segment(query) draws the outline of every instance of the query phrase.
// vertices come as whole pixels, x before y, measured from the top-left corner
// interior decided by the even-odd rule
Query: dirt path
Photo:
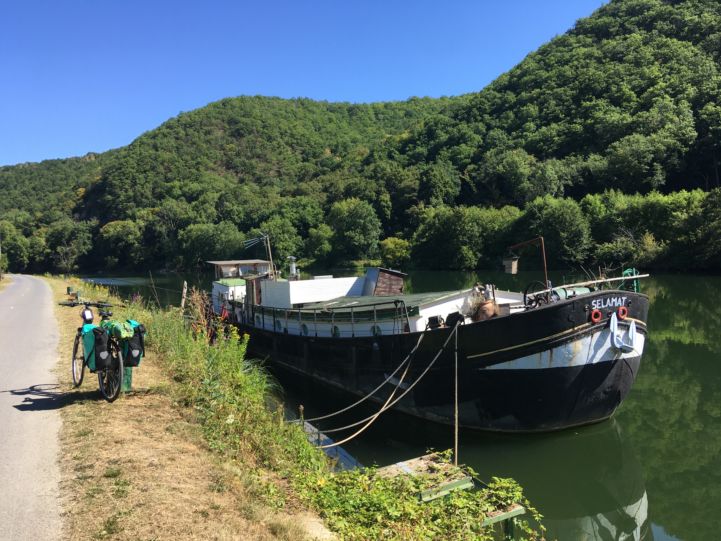
[[[57,383],[52,371],[56,363],[58,334],[52,309],[52,298],[50,288],[43,280],[26,276],[14,275],[13,282],[0,293],[0,488],[0,540],[60,539],[61,523],[58,501],[60,476],[58,465],[58,434],[60,422],[55,395]]]

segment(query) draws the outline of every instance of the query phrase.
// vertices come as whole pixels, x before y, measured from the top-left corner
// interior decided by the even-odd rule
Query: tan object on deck
[[[473,311],[471,315],[471,319],[475,322],[484,321],[491,318],[495,316],[497,308],[494,300],[490,299],[480,301]]]

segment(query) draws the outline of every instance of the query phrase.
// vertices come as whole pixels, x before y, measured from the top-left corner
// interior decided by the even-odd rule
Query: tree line
[[[22,235],[12,258],[13,269],[30,270],[174,268],[196,266],[205,259],[241,255],[238,248],[247,237],[268,232],[280,254],[294,254],[325,264],[381,256],[388,262],[450,268],[475,268],[496,260],[506,239],[521,240],[545,230],[551,239],[558,224],[580,214],[574,236],[557,234],[554,264],[630,259],[636,253],[655,268],[719,269],[712,243],[703,248],[708,232],[685,233],[687,251],[676,250],[668,231],[697,209],[668,211],[665,204],[702,205],[721,184],[721,11],[716,0],[613,0],[565,34],[550,41],[479,93],[447,98],[413,98],[403,102],[358,104],[258,97],[228,98],[171,119],[123,148],[96,155],[0,168],[0,219],[9,236]],[[652,200],[663,209],[657,220],[642,224],[623,205],[652,209]],[[601,214],[614,224],[596,223]]]
[[[721,188],[706,192],[697,189],[666,194],[629,195],[613,190],[587,195],[578,202],[570,198],[538,197],[524,207],[430,206],[418,213],[413,233],[407,237],[384,234],[383,223],[371,204],[359,198],[347,198],[333,203],[327,211],[307,196],[297,197],[276,209],[258,226],[244,231],[231,221],[212,223],[193,222],[191,209],[169,199],[159,217],[152,213],[149,220],[114,220],[101,225],[98,221],[59,220],[48,227],[29,231],[20,211],[0,220],[4,265],[15,271],[72,271],[81,268],[100,268],[111,270],[154,268],[163,263],[170,268],[201,268],[207,260],[264,255],[242,251],[245,240],[265,234],[270,236],[277,261],[291,255],[302,257],[307,264],[338,266],[360,260],[379,259],[384,265],[396,268],[456,269],[469,270],[499,266],[508,246],[538,235],[544,236],[549,264],[553,269],[586,265],[610,267],[635,266],[647,269],[688,270],[718,270],[721,266]],[[523,260],[535,266],[537,255],[532,250]]]

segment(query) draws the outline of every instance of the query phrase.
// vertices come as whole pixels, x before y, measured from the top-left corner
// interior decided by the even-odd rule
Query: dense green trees
[[[379,237],[381,232],[381,224],[372,206],[365,201],[355,198],[351,198],[334,203],[331,207],[327,218],[328,224],[333,232],[332,243],[333,251],[343,260],[363,259],[377,255]]]
[[[17,271],[25,270],[29,262],[30,252],[29,242],[15,227],[10,221],[0,221],[0,242],[2,246],[2,259],[0,262],[0,268],[4,271],[10,269]]]
[[[721,186],[721,13],[715,0],[612,0],[564,35],[549,42],[480,92],[459,97],[372,104],[333,103],[258,97],[229,98],[173,118],[121,149],[97,155],[0,168],[0,220],[13,227],[7,233],[14,241],[11,268],[19,270],[173,267],[200,265],[207,258],[241,257],[241,240],[265,232],[270,234],[281,260],[291,254],[328,264],[380,255],[397,265],[411,252],[410,265],[462,268],[493,264],[508,243],[544,233],[553,265],[628,261],[664,268],[718,269],[721,264],[714,239],[719,237],[719,219],[702,219],[701,209],[713,218],[715,197],[703,194]]]
[[[694,221],[698,222],[697,237],[693,239],[696,245],[701,247],[698,263],[707,269],[721,269],[721,189],[715,189],[708,196],[703,203],[700,212],[700,216]]]
[[[205,261],[229,259],[241,250],[244,237],[232,223],[222,222],[218,224],[204,223],[192,224],[181,230],[178,236],[181,257],[186,268],[194,268],[203,265]]]
[[[423,268],[450,269],[473,269],[483,265],[496,265],[511,238],[509,234],[512,225],[521,217],[521,212],[516,208],[508,206],[500,209],[471,207],[440,207],[427,209],[422,216],[420,225],[413,239],[413,258],[414,264]]]
[[[536,199],[527,205],[523,219],[519,221],[520,230],[528,233],[530,237],[544,236],[547,256],[551,265],[565,264],[571,266],[587,261],[591,242],[589,222],[584,216],[578,203],[571,199],[557,199],[550,196],[544,196]]]
[[[92,248],[92,230],[95,224],[88,222],[80,222],[67,219],[54,222],[48,229],[45,239],[50,262],[54,270],[66,273],[77,270],[81,258],[90,252]]]
[[[408,241],[395,237],[388,237],[379,243],[382,264],[389,268],[402,269],[407,268],[410,263],[411,257],[411,246]]]
[[[142,250],[142,244],[143,224],[127,220],[109,222],[100,228],[95,245],[96,249],[103,254],[105,266],[109,269],[128,267],[135,267],[143,259]]]

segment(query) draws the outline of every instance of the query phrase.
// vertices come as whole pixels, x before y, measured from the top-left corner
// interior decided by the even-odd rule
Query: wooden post
[[[187,281],[184,281],[183,284],[182,294],[181,301],[181,309],[184,310],[187,294]]]
[[[154,282],[152,275],[152,271],[149,270],[149,274],[151,286],[153,292],[157,303],[158,308],[162,308],[156,288]]]

